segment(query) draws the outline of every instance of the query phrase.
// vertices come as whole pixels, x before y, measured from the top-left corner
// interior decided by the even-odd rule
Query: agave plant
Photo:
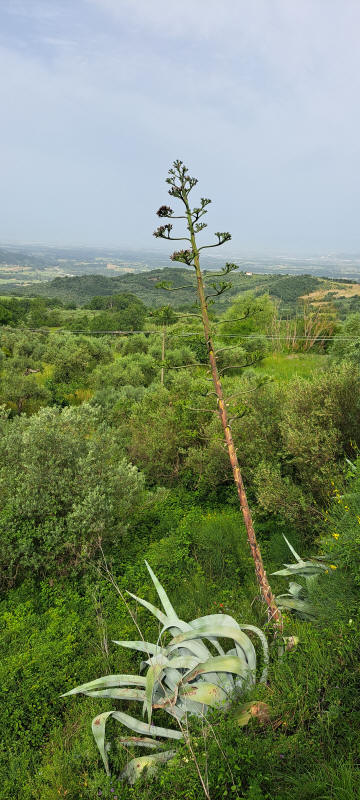
[[[141,666],[146,668],[146,675],[134,675],[124,674],[108,675],[77,687],[61,696],[67,696],[81,693],[87,696],[117,700],[136,701],[142,703],[142,715],[147,717],[146,722],[117,709],[101,713],[92,720],[92,731],[108,775],[110,774],[105,739],[105,728],[107,720],[112,717],[137,735],[125,736],[119,740],[123,745],[134,745],[151,749],[161,748],[166,740],[181,740],[183,736],[183,721],[187,714],[203,716],[210,707],[221,706],[225,708],[229,703],[235,691],[257,681],[257,660],[254,645],[245,631],[255,634],[260,641],[263,655],[263,667],[259,682],[265,682],[267,677],[268,649],[266,638],[261,630],[251,625],[239,625],[232,617],[225,614],[208,615],[186,623],[178,617],[164,589],[148,564],[145,562],[159,597],[163,611],[129,592],[130,596],[152,613],[162,626],[158,641],[153,643],[142,640],[136,641],[114,641],[117,645],[145,653],[147,657]],[[133,783],[145,767],[151,770],[174,756],[176,752],[172,749],[131,760],[121,776]],[[152,724],[153,710],[162,709],[177,723],[177,727],[165,728]],[[220,640],[230,639],[231,645],[226,652],[220,644]],[[164,639],[170,638],[166,645]]]
[[[274,575],[289,577],[301,576],[305,578],[306,588],[300,584],[293,581],[289,582],[289,589],[287,593],[279,595],[275,598],[279,608],[296,612],[302,617],[313,621],[316,617],[316,611],[315,606],[309,601],[309,589],[318,579],[320,575],[329,570],[329,565],[322,563],[322,560],[314,558],[305,560],[300,557],[285,536],[283,535],[285,541],[296,560],[293,564],[284,564],[285,568],[272,573]]]

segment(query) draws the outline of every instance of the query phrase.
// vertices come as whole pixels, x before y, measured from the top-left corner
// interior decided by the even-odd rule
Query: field
[[[349,284],[349,283],[334,282],[329,280],[330,281],[324,281],[324,287],[303,296],[306,299],[313,303],[324,300],[325,298],[329,300],[337,298],[351,298],[356,296],[360,296],[360,283]]]
[[[261,363],[256,369],[261,373],[263,373],[280,382],[289,380],[295,376],[309,378],[316,373],[317,369],[321,369],[327,366],[327,356],[314,353],[286,354],[275,353],[264,358]]]

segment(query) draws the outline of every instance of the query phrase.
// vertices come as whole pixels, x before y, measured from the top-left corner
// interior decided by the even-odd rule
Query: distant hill
[[[167,268],[129,274],[113,277],[95,274],[71,277],[59,277],[47,282],[41,282],[19,287],[2,287],[2,293],[22,296],[58,298],[64,302],[74,301],[79,305],[87,304],[91,298],[98,295],[107,296],[124,292],[130,292],[138,297],[149,307],[158,307],[165,304],[170,304],[177,308],[192,305],[194,301],[194,279],[192,271],[184,268],[167,267]],[[311,276],[262,275],[240,272],[231,274],[232,288],[217,300],[217,307],[226,307],[238,293],[251,290],[257,294],[268,293],[279,300],[285,305],[292,305],[300,297],[320,289],[323,283],[322,279]],[[169,282],[176,291],[167,292],[158,287],[159,282]],[[207,274],[209,283],[214,280],[212,273]],[[209,288],[209,295],[214,291]]]

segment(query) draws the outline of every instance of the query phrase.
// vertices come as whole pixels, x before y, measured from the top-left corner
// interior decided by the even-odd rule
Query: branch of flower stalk
[[[255,359],[250,362],[243,364],[239,364],[229,365],[224,367],[220,370],[219,371],[219,375],[222,375],[226,370],[233,369],[239,369],[246,368],[252,366],[257,363],[259,359]]]

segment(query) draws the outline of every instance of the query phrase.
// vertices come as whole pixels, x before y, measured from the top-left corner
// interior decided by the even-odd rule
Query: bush
[[[62,410],[45,408],[30,418],[23,417],[2,421],[2,437],[0,445],[0,485],[2,504],[0,515],[1,544],[0,548],[3,576],[10,582],[30,570],[40,574],[79,567],[82,561],[90,557],[102,541],[106,549],[116,538],[117,544],[127,528],[130,513],[142,502],[144,495],[144,481],[137,469],[127,462],[112,430],[100,422],[98,410],[85,404],[77,408],[69,408]]]

